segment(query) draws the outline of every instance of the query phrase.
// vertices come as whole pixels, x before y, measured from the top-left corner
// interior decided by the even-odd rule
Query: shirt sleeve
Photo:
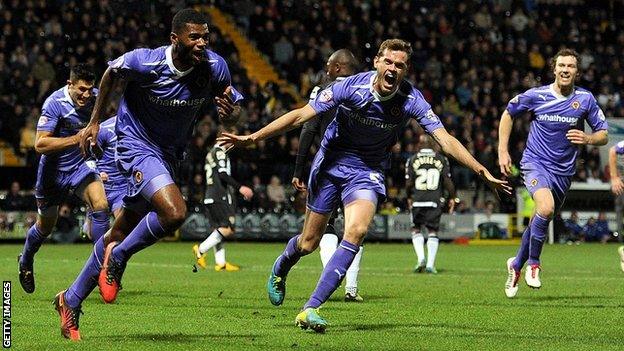
[[[221,56],[217,56],[213,63],[213,76],[212,81],[215,93],[218,95],[225,91],[226,87],[231,86],[231,75],[227,63]],[[244,99],[244,96],[236,89],[232,86],[231,93],[231,97],[234,103],[236,103]]]
[[[526,112],[530,111],[531,107],[531,99],[530,90],[516,96],[510,100],[506,108],[510,115],[514,118]]]
[[[51,97],[49,97],[44,103],[41,110],[41,115],[38,122],[37,127],[37,131],[43,131],[54,132],[58,123],[62,117],[61,108],[60,103]]]
[[[115,136],[114,129],[109,127],[104,127],[100,124],[100,129],[98,133],[98,145],[104,150],[110,147]]]
[[[599,106],[597,101],[593,95],[592,95],[589,102],[589,106],[587,114],[587,121],[590,126],[594,132],[601,130],[608,130],[608,125],[604,113]]]
[[[423,96],[419,94],[417,99],[412,103],[408,109],[411,118],[415,118],[420,125],[428,134],[432,134],[434,130],[444,127],[439,118],[428,103],[426,101]]]
[[[347,88],[350,80],[348,77],[347,79],[331,84],[324,89],[319,91],[314,95],[314,90],[310,97],[309,105],[319,114],[323,113],[336,107],[342,103],[345,102],[348,95]]]
[[[126,80],[146,80],[150,77],[153,66],[145,65],[141,64],[140,55],[147,49],[136,49],[126,53],[114,60],[108,62],[109,67],[119,76]]]

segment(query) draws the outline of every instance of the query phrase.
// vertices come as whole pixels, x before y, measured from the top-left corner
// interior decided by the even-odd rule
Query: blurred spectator
[[[189,208],[193,208],[197,207],[199,208],[203,208],[204,201],[205,187],[205,182],[202,174],[197,173],[193,176],[193,180],[189,187],[188,193],[188,200],[187,200]]]
[[[598,2],[458,1],[422,2],[390,0],[386,1],[270,1],[263,3],[246,0],[215,0],[213,4],[231,13],[257,47],[271,60],[282,76],[294,84],[304,97],[322,79],[324,66],[328,54],[339,48],[349,48],[363,63],[362,69],[371,69],[373,58],[382,39],[399,36],[411,42],[415,48],[409,80],[414,83],[441,118],[449,132],[458,138],[477,159],[495,168],[498,120],[508,101],[519,92],[552,80],[548,60],[561,46],[572,45],[581,53],[581,75],[578,85],[592,90],[607,117],[624,115],[624,109],[619,92],[624,84],[623,55],[624,35],[620,29],[624,20],[624,4],[614,0],[609,8]],[[33,167],[37,163],[32,150],[33,128],[43,100],[54,89],[66,83],[70,65],[79,62],[92,63],[100,77],[108,61],[133,48],[166,45],[173,13],[182,7],[201,3],[197,1],[132,1],[111,5],[110,1],[9,1],[0,5],[0,26],[4,33],[0,41],[0,110],[4,113],[0,121],[0,137]],[[253,133],[293,106],[293,99],[272,83],[262,86],[250,80],[230,39],[211,25],[210,46],[225,58],[230,68],[233,84],[245,95],[239,133]],[[232,152],[233,177],[250,180],[256,174],[265,186],[275,174],[284,181],[290,176],[291,158],[296,130],[281,139],[272,140],[256,148]],[[205,104],[199,114],[193,141],[178,177],[181,186],[192,187],[195,173],[201,173],[206,146],[214,140],[216,120],[213,104]],[[392,151],[392,163],[387,179],[393,188],[403,189],[403,162],[413,151],[413,142],[422,131],[413,120],[406,127]],[[581,165],[575,180],[592,181],[601,178],[599,153],[581,148]],[[519,162],[530,125],[529,115],[516,118],[510,142],[510,153],[515,164]],[[483,189],[482,185],[468,170],[451,160],[453,179],[458,189]],[[405,194],[392,192],[393,201],[401,207]],[[472,205],[483,204],[483,196],[475,196]],[[108,106],[107,115],[115,112],[114,106]],[[253,206],[260,206],[261,200],[254,200]],[[470,211],[469,203],[462,206]]]
[[[77,240],[79,236],[78,221],[75,216],[72,209],[68,203],[64,203],[59,206],[58,218],[56,225],[56,230],[52,233],[52,237],[56,242],[65,243],[71,243]]]
[[[28,197],[24,196],[21,192],[21,188],[19,182],[13,181],[7,194],[5,198],[2,202],[2,209],[6,211],[22,211],[29,210],[30,204],[31,202]]]
[[[286,199],[286,195],[284,187],[281,183],[280,179],[276,176],[272,176],[269,184],[266,188],[267,195],[270,202],[273,208],[278,211],[284,208],[284,206]]]
[[[379,209],[379,214],[384,215],[397,215],[399,212],[395,204],[391,201],[387,201],[382,204],[380,211]]]
[[[570,217],[564,221],[567,234],[564,238],[565,241],[569,243],[578,243],[581,239],[583,235],[583,229],[578,222],[579,220],[577,211],[572,211]]]
[[[611,233],[608,228],[608,223],[604,214],[605,213],[600,212],[599,216],[597,221],[595,217],[590,217],[586,224],[583,228],[583,241],[588,242],[599,242],[604,244],[610,239]]]

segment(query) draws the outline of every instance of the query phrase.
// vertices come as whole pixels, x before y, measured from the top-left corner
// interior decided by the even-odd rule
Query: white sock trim
[[[424,236],[419,232],[413,232],[412,235],[412,241],[415,252],[417,257],[418,263],[419,264],[425,261],[424,240]]]
[[[431,236],[431,234],[428,238],[427,243],[427,263],[426,267],[429,268],[434,268],[435,262],[436,257],[439,245],[439,240],[437,236]]]
[[[323,267],[325,267],[333,255],[337,248],[338,244],[338,237],[334,234],[324,234],[321,239],[319,246],[319,251],[321,260]]]
[[[364,249],[361,245],[357,254],[356,254],[352,263],[348,269],[346,273],[345,282],[345,291],[353,293],[354,291],[357,292],[358,281],[358,277],[360,268],[360,264],[362,256]]]
[[[217,230],[219,229],[215,229],[199,246],[199,250],[200,254],[204,254],[205,253],[218,244],[223,241],[223,235]]]

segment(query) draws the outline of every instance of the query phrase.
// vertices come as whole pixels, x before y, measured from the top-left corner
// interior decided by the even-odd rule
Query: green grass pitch
[[[505,261],[517,248],[510,246],[469,246],[441,245],[437,267],[441,273],[436,276],[412,273],[415,258],[411,244],[382,244],[370,243],[366,245],[360,275],[360,290],[366,302],[359,304],[342,302],[343,286],[320,311],[330,324],[325,334],[317,334],[294,327],[294,318],[314,288],[321,270],[318,252],[303,258],[288,277],[286,302],[280,307],[271,306],[266,296],[265,286],[270,266],[285,244],[227,243],[228,260],[244,267],[240,272],[192,271],[191,243],[160,243],[132,257],[124,277],[124,287],[114,305],[103,305],[96,289],[84,304],[80,327],[83,339],[81,343],[73,343],[60,337],[58,317],[51,303],[55,293],[67,287],[76,276],[91,249],[88,245],[43,245],[36,258],[37,289],[33,295],[26,295],[19,286],[15,259],[22,245],[0,245],[0,278],[13,281],[12,308],[13,348],[17,350],[100,350],[363,350],[624,350],[624,273],[620,271],[615,245],[545,246],[543,257],[542,290],[530,290],[523,281],[517,298],[511,300],[504,297]]]

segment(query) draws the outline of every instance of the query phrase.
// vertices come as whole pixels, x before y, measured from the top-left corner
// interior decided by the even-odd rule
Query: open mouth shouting
[[[191,54],[192,57],[195,62],[201,62],[205,60],[205,54],[204,50],[193,50]]]
[[[392,91],[395,87],[397,82],[398,76],[396,73],[388,71],[387,70],[384,74],[382,82],[382,87],[387,91]]]

